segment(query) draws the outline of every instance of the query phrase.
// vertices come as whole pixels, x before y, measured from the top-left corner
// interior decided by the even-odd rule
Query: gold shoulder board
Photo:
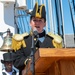
[[[12,37],[17,41],[23,40],[23,38],[29,35],[28,33],[24,33],[22,34],[16,34]]]
[[[62,42],[62,38],[57,34],[54,34],[50,32],[49,31],[48,35],[53,38],[55,42],[60,43]]]
[[[26,42],[25,44],[24,37],[25,37],[29,35],[28,33],[25,33],[21,34],[15,34],[12,38],[12,49],[16,51],[17,50],[18,50],[22,47],[20,46],[26,47]]]

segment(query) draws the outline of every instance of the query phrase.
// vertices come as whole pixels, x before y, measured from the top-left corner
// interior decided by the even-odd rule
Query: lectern
[[[60,48],[62,49],[56,48],[40,48],[40,49],[36,51],[35,56],[35,75],[75,75],[75,48]],[[32,75],[32,74],[30,70],[30,61],[29,63],[25,68],[23,71],[23,75]]]

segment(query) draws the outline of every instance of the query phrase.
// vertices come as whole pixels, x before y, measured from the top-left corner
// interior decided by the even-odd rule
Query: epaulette
[[[28,33],[24,33],[22,34],[17,34],[13,35],[12,40],[12,49],[15,50],[15,51],[20,49],[22,47],[20,46],[26,47],[26,42],[25,44],[24,37],[25,37],[29,35]]]
[[[57,35],[59,34],[54,34],[50,32],[49,31],[48,36],[49,36],[53,38],[53,42],[52,40],[53,45],[57,48],[62,48],[62,40],[61,36]]]
[[[57,34],[56,35],[50,32],[47,34],[55,40],[55,42],[60,43],[62,42],[62,38]]]
[[[29,35],[28,33],[24,33],[22,34],[16,34],[12,37],[17,41],[19,41],[23,40],[23,38]]]

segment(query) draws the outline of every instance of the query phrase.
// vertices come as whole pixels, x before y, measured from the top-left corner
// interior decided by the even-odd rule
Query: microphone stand
[[[37,31],[34,31],[32,35],[32,41],[31,52],[31,56],[32,62],[31,60],[31,65],[30,69],[32,73],[32,75],[35,75],[35,49],[34,51],[35,47],[35,46],[38,40],[37,40],[36,41],[34,45],[34,36],[38,37],[36,38],[38,39],[39,37],[39,36]]]
[[[31,53],[31,60],[32,58],[31,63],[30,69],[32,73],[32,75],[35,75],[35,58],[34,53],[35,55],[34,51],[35,47],[34,42],[34,35],[32,35],[32,40]]]

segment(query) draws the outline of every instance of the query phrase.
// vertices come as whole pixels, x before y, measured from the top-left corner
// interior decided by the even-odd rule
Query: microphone
[[[34,32],[33,33],[34,37],[38,38],[39,36],[37,29],[36,29],[32,31]]]

